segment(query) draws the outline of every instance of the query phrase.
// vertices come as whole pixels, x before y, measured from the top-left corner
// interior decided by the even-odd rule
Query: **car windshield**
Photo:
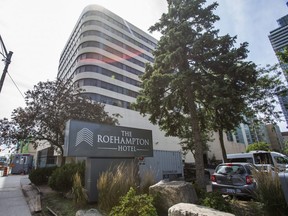
[[[215,171],[218,174],[226,175],[239,174],[243,174],[245,173],[245,169],[242,165],[236,164],[222,164],[224,165],[219,165]]]

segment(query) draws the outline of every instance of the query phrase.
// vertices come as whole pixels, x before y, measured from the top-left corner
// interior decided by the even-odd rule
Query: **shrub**
[[[251,145],[250,143],[246,149],[246,152],[254,151],[258,150],[269,151],[270,149],[270,145],[264,142],[257,142],[252,144]]]
[[[140,181],[140,189],[141,193],[145,193],[148,194],[149,192],[149,187],[154,184],[156,183],[156,182],[153,171],[151,170],[148,170],[144,171]]]
[[[74,163],[66,164],[63,166],[58,168],[54,171],[49,179],[48,184],[52,189],[58,191],[63,192],[67,192],[71,190],[73,185],[73,176],[78,172],[81,177],[82,181],[82,185],[84,185],[85,169],[85,163],[83,162],[79,163]]]
[[[155,208],[152,203],[153,203],[153,198],[150,196],[146,194],[138,195],[136,195],[136,191],[134,190],[132,186],[125,196],[121,197],[119,205],[112,208],[112,210],[109,215],[110,216],[148,216],[146,215],[153,216],[157,216],[157,213]]]
[[[201,200],[201,205],[215,209],[221,211],[227,212],[231,212],[231,207],[229,201],[225,200],[223,196],[219,193],[215,192],[209,192],[211,193],[206,193],[205,197],[202,199]]]
[[[98,196],[99,206],[103,211],[110,212],[113,206],[118,205],[120,198],[126,194],[129,191],[130,187],[136,188],[139,184],[138,169],[136,164],[132,162],[128,164],[126,163],[121,163],[117,166],[111,167],[106,171],[101,174],[97,182],[97,187],[99,195]]]
[[[81,206],[85,205],[85,204],[88,199],[88,197],[86,191],[83,187],[81,180],[81,178],[78,172],[77,171],[73,178],[73,182],[72,191],[74,204]]]
[[[31,171],[29,175],[29,178],[32,183],[36,185],[42,185],[47,184],[50,176],[52,175],[53,171],[57,169],[57,166],[54,166],[52,167],[37,168],[37,169]]]
[[[257,189],[255,193],[256,199],[258,201],[262,203],[263,205],[264,210],[271,215],[286,215],[288,211],[288,206],[285,200],[285,196],[284,195],[279,177],[277,173],[267,172],[254,172],[253,175],[257,183]]]

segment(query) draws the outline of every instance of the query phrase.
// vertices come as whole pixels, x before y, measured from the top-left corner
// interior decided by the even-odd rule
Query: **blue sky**
[[[237,35],[237,42],[241,43],[245,41],[249,43],[248,49],[250,50],[249,59],[253,61],[257,64],[263,65],[275,63],[277,62],[277,60],[268,38],[269,33],[279,26],[276,20],[285,15],[288,14],[288,8],[285,0],[218,0],[219,6],[215,13],[220,16],[220,21],[216,25],[221,31],[224,34],[228,33],[232,36]]]
[[[152,25],[161,17],[161,14],[167,10],[167,5],[166,0],[50,0],[27,0],[23,1],[15,0],[0,0],[1,5],[0,10],[0,33],[8,51],[13,51],[12,62],[9,68],[9,75],[7,75],[0,96],[0,118],[6,117],[10,117],[13,109],[25,105],[24,100],[9,76],[10,75],[19,88],[22,94],[35,85],[40,81],[54,80],[56,78],[59,58],[62,50],[70,34],[84,7],[90,4],[99,4],[110,10],[141,29],[146,31]],[[233,36],[237,35],[237,43],[248,42],[250,51],[249,55],[249,59],[259,65],[273,64],[278,62],[269,41],[268,36],[270,31],[278,27],[276,20],[288,13],[288,8],[285,0],[218,0],[219,6],[215,12],[222,19],[216,23],[216,28],[220,28],[220,34],[229,34]],[[1,75],[4,68],[3,62],[0,66]],[[159,38],[159,34],[154,34],[155,38]]]

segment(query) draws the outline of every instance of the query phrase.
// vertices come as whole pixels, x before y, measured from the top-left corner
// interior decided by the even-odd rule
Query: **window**
[[[26,156],[22,156],[21,155],[19,164],[26,164],[27,163],[26,160],[27,162],[27,157]]]
[[[221,165],[223,166],[218,166],[217,170],[215,171],[217,174],[228,175],[236,174],[240,174],[240,171],[243,175],[245,172],[245,170],[243,166],[241,165]]]
[[[240,162],[238,163],[242,162],[247,163],[252,163],[253,165],[253,158],[251,157],[248,157],[244,158],[231,158],[227,160],[232,163],[233,162]]]
[[[274,156],[274,160],[275,159],[277,163],[282,164],[288,164],[288,158],[283,157],[279,156]]]

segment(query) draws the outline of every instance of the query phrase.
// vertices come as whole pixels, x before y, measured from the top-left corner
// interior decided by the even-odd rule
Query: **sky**
[[[15,0],[0,0],[0,34],[7,50],[13,52],[11,65],[10,63],[7,74],[0,95],[0,118],[10,118],[13,110],[19,107],[25,107],[25,102],[23,96],[26,91],[32,89],[39,81],[55,80],[57,75],[60,55],[81,13],[86,6],[92,4],[97,4],[102,6],[116,14],[144,31],[148,32],[148,28],[157,22],[160,18],[162,14],[167,12],[167,4],[166,0],[27,0],[23,1]],[[248,49],[250,50],[248,59],[260,66],[277,63],[277,59],[268,38],[269,32],[278,27],[277,20],[288,13],[287,0],[207,0],[208,3],[217,1],[219,5],[215,12],[221,19],[214,26],[220,30],[220,35],[229,34],[232,36],[237,36],[237,44],[245,42],[249,43]],[[286,124],[280,122],[279,124],[281,131],[286,131]],[[0,74],[2,74],[4,67],[4,62],[0,62]],[[159,39],[160,35],[159,32],[151,35]]]

